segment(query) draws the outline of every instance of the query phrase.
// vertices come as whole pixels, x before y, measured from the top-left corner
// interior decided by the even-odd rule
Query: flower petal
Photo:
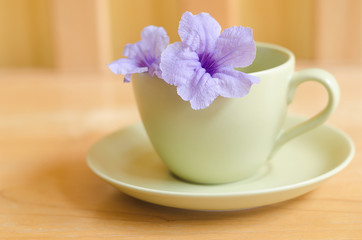
[[[217,40],[213,57],[217,60],[218,67],[228,66],[233,67],[245,67],[249,65],[254,61],[256,54],[256,48],[255,43],[253,39],[252,29],[245,27],[241,27],[233,26],[235,27],[228,28],[223,31]]]
[[[143,28],[145,29],[141,32],[142,44],[144,43],[144,42],[148,44],[148,48],[150,52],[151,56],[152,56],[156,59],[160,57],[162,52],[166,48],[169,43],[169,38],[164,28],[162,27],[151,26],[153,25]]]
[[[124,82],[127,83],[131,82],[131,74],[126,74],[124,77]]]
[[[216,99],[219,94],[218,93],[219,88],[218,84],[217,79],[214,78],[202,68],[201,67],[191,82],[191,87],[186,85],[186,88],[183,86],[178,87],[177,90],[178,94],[182,97],[186,93],[189,98],[190,104],[191,102],[191,107],[195,110],[203,109],[207,107]]]
[[[191,51],[189,47],[180,42],[175,43],[171,44],[166,48],[162,54],[161,59],[160,68],[162,71],[162,78],[169,84],[178,86],[181,85],[187,85],[193,78],[195,74],[195,70],[201,67],[198,56],[195,52]]]
[[[148,73],[152,76],[156,75],[158,78],[162,78],[162,72],[160,68],[160,57],[158,58],[150,65],[148,69]]]
[[[185,101],[190,101],[192,108],[196,110],[205,108],[211,104],[218,95],[218,87],[217,79],[212,78],[210,74],[206,73],[205,69],[201,67],[201,63],[199,61],[198,55],[187,46],[179,41],[168,46],[161,56],[161,62],[160,67],[162,71],[162,78],[168,83],[176,86],[178,95]]]
[[[169,38],[164,28],[160,27],[150,26],[146,26],[143,30],[141,34],[142,39],[138,42],[134,44],[127,44],[124,49],[123,55],[129,58],[135,59],[139,61],[140,65],[144,67],[149,67],[156,59],[160,58],[162,52],[167,46],[169,42]]]
[[[240,98],[248,94],[252,85],[260,82],[258,77],[241,72],[229,67],[225,67],[218,70],[219,71],[212,76],[218,79],[219,90],[219,94],[224,97],[233,98]]]
[[[146,72],[148,71],[148,67],[140,67],[138,61],[137,61],[133,59],[122,58],[115,61],[114,61],[107,65],[113,73],[118,74],[126,75],[125,78],[124,77],[124,82],[128,82],[130,81],[130,77],[128,76],[127,75],[134,73],[139,73]]]
[[[207,13],[202,13],[195,15],[189,12],[185,12],[182,16],[179,25],[178,32],[181,39],[183,43],[187,44],[191,49],[199,54],[206,52],[212,52],[215,46],[215,43],[221,32],[221,27],[218,22]]]

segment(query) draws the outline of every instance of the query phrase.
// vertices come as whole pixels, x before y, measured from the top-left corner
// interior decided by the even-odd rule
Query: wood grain
[[[0,205],[0,239],[182,239],[328,239],[353,240],[362,239],[362,133],[361,129],[362,115],[362,99],[360,95],[362,72],[360,66],[337,66],[312,63],[299,64],[298,69],[311,66],[320,66],[332,72],[337,78],[341,86],[342,98],[338,109],[329,122],[351,136],[356,146],[356,155],[350,166],[314,191],[296,199],[269,206],[241,211],[225,212],[201,212],[176,209],[159,206],[140,201],[127,196],[100,179],[87,168],[84,157],[91,145],[108,133],[139,120],[130,85],[121,83],[119,76],[107,75],[71,75],[40,71],[4,71],[0,72]],[[325,103],[326,94],[323,89],[311,84],[305,84],[298,90],[295,101],[291,107],[291,112],[309,115],[319,110]]]
[[[333,0],[317,0],[315,6],[316,17],[315,42],[315,54],[316,58],[325,61],[333,62],[356,63],[362,64],[362,1],[358,0],[349,0],[345,1]]]
[[[68,72],[98,72],[107,70],[106,63],[111,62],[110,39],[110,33],[108,17],[108,1],[90,0],[77,0],[79,1],[64,0],[60,1],[54,0],[51,5],[51,18],[54,36],[53,46],[54,55],[55,69]]]
[[[53,54],[53,48],[52,22],[49,20],[51,16],[50,9],[50,1],[46,0],[0,0],[0,67],[4,68],[25,67],[54,67]]]

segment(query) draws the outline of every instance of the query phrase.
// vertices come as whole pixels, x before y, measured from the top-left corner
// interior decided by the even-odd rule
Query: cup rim
[[[288,59],[283,63],[274,67],[269,68],[262,70],[248,73],[248,74],[253,75],[259,75],[263,73],[268,73],[266,72],[274,71],[278,69],[283,68],[289,65],[290,64],[294,64],[295,60],[295,57],[293,53],[288,49],[279,45],[274,44],[270,43],[262,42],[256,42],[256,48],[261,47],[274,50],[279,51],[287,55],[288,57]]]

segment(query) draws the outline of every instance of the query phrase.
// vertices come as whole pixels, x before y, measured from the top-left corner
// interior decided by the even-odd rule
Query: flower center
[[[140,66],[145,67],[150,67],[155,60],[156,59],[150,56],[146,55],[147,56],[142,56],[142,57],[139,62]]]
[[[203,53],[199,55],[199,59],[202,67],[203,68],[212,76],[217,70],[217,65],[215,60],[213,59],[212,54],[207,53]]]

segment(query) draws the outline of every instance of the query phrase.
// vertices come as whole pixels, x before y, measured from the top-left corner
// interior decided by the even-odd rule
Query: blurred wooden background
[[[362,130],[362,94],[362,0],[0,0],[0,239],[135,239],[197,239],[203,236],[219,239],[361,239],[362,207]],[[132,199],[113,188],[91,173],[85,162],[87,152],[94,143],[106,135],[140,120],[131,85],[122,83],[120,76],[111,73],[105,64],[122,56],[124,44],[139,41],[142,28],[151,24],[165,27],[172,41],[178,40],[177,30],[180,17],[186,9],[194,13],[208,12],[219,21],[223,28],[238,25],[248,26],[254,29],[254,39],[282,45],[294,51],[298,59],[296,69],[320,67],[331,72],[340,83],[342,97],[337,111],[328,121],[351,136],[356,146],[356,158],[347,169],[315,191],[297,199],[271,206],[238,212],[211,213],[186,211],[161,207]],[[295,100],[289,109],[292,114],[310,116],[321,110],[327,102],[327,91],[316,83],[306,83],[298,89]]]
[[[208,12],[225,28],[235,25],[250,26],[254,31],[254,36],[257,41],[265,41],[282,45],[294,51],[298,59],[314,60],[338,63],[362,63],[362,0],[256,0],[250,1],[244,0],[118,0],[0,0],[0,68],[48,68],[62,71],[81,72],[100,72],[107,71],[105,64],[122,56],[124,44],[139,41],[141,30],[148,25],[164,26],[172,41],[178,41],[177,29],[179,20],[183,12],[187,10],[196,14],[203,11]]]

